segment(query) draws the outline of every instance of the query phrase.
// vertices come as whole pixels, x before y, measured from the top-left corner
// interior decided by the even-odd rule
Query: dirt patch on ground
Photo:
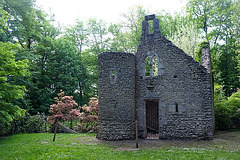
[[[240,150],[240,131],[232,132],[221,131],[217,131],[215,135],[213,140],[162,140],[156,139],[152,140],[146,139],[139,139],[139,143],[138,144],[139,148],[136,148],[136,144],[135,140],[131,140],[111,141],[103,141],[98,139],[94,137],[84,136],[80,139],[77,140],[81,142],[82,143],[92,145],[102,144],[111,146],[117,150],[135,151],[144,148],[166,148],[170,147],[183,148],[201,148],[219,150],[223,150],[236,151]]]

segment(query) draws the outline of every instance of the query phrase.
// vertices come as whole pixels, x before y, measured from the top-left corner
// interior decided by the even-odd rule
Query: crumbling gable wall
[[[153,27],[158,27],[158,20],[153,16],[147,16],[143,22],[143,28],[141,40],[136,56],[136,107],[139,124],[139,133],[142,138],[146,138],[147,134],[146,117],[146,101],[151,100],[158,100],[159,116],[159,138],[168,138],[172,139],[177,138],[205,138],[203,137],[212,138],[213,136],[213,119],[211,101],[211,94],[210,75],[205,68],[173,44],[163,36],[158,28],[153,28],[153,33],[149,33],[148,24],[147,24],[149,20],[153,20]],[[157,56],[158,66],[158,72],[157,76],[151,75],[146,77],[145,64],[145,60],[148,56],[150,60],[153,56]]]

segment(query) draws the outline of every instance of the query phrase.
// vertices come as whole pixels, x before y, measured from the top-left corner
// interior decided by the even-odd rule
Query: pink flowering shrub
[[[52,116],[48,116],[47,119],[48,123],[52,125],[52,126],[58,121],[66,121],[71,122],[71,124],[70,128],[72,128],[72,121],[76,119],[77,119],[77,123],[75,127],[73,128],[77,131],[82,132],[95,132],[97,131],[98,111],[98,102],[97,98],[90,98],[89,105],[90,106],[85,105],[82,107],[79,106],[77,109],[78,104],[73,100],[73,96],[65,96],[63,91],[61,91],[58,95],[58,97],[55,97],[55,103],[51,105],[50,104],[50,108],[49,112],[52,113]]]
[[[73,96],[64,96],[64,92],[61,90],[57,97],[53,98],[55,99],[55,103],[51,105],[50,104],[50,108],[49,112],[52,113],[52,116],[48,116],[47,119],[48,123],[49,122],[52,126],[56,120],[59,121],[64,121],[69,120],[71,121],[77,118],[80,113],[78,109],[72,109],[78,106],[78,104],[73,100]]]
[[[97,98],[90,98],[89,105],[90,106],[85,105],[82,107],[78,107],[82,109],[82,111],[78,116],[80,123],[77,123],[77,125],[75,127],[77,131],[84,132],[96,132],[97,130],[98,112],[98,102]]]

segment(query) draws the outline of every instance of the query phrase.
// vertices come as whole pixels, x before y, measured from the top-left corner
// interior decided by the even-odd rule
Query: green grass
[[[56,141],[52,143],[53,134],[47,133],[42,133],[38,134],[19,134],[7,137],[0,137],[0,159],[2,160],[7,159],[11,160],[16,159],[58,159],[86,159],[90,160],[95,159],[108,159],[112,160],[117,159],[130,159],[135,160],[147,159],[145,160],[154,159],[172,159],[183,160],[190,159],[194,160],[199,159],[217,159],[221,160],[226,159],[233,159],[240,160],[240,152],[237,150],[231,150],[222,148],[220,149],[214,149],[214,147],[203,147],[205,146],[197,147],[184,148],[181,146],[177,147],[173,145],[171,146],[153,147],[155,146],[141,146],[141,142],[139,150],[134,148],[134,141],[130,141],[114,142],[109,142],[97,140],[95,137],[95,134],[57,134]],[[214,142],[208,141],[212,144]],[[171,141],[172,144],[174,141]]]

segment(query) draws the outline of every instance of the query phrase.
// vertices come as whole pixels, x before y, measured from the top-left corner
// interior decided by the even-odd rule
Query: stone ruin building
[[[160,139],[201,139],[203,138],[212,139],[214,131],[214,116],[212,92],[209,48],[203,48],[202,52],[203,56],[203,65],[198,63],[162,35],[159,28],[159,20],[155,18],[155,15],[147,15],[142,23],[142,30],[141,41],[136,54],[117,52],[109,52],[101,53],[98,58],[99,74],[99,120],[98,133],[97,138],[105,140],[112,140],[135,139],[135,119],[138,123],[138,136],[145,139],[149,133],[157,134]],[[152,21],[152,34],[149,30],[149,21]]]

